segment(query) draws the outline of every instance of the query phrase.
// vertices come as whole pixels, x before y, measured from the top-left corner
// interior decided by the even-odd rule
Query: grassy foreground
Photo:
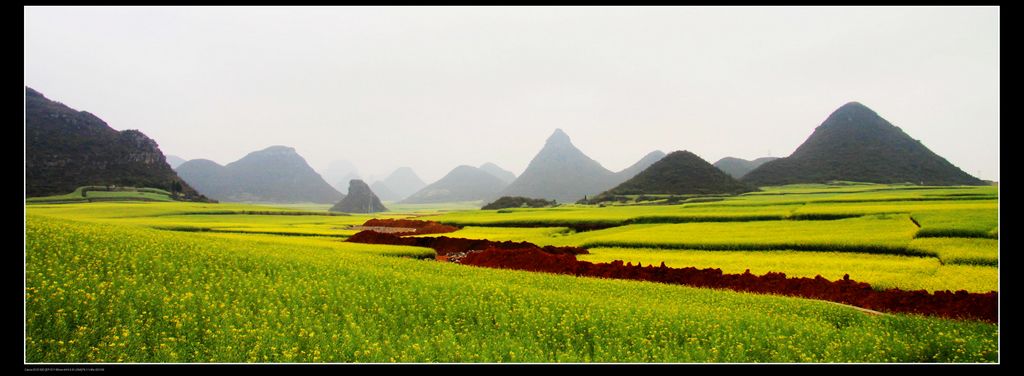
[[[26,225],[26,346],[28,362],[812,362],[996,362],[999,327],[991,324],[901,315],[870,316],[846,307],[816,301],[628,281],[606,280],[477,268],[405,258],[384,257],[391,247],[351,244],[320,238],[289,237],[285,242],[251,239],[246,235],[169,232],[112,223],[93,224],[28,214]]]

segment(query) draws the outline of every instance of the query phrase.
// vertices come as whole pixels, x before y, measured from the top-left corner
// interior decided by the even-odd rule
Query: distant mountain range
[[[386,184],[381,181],[377,181],[370,185],[371,190],[382,200],[387,201],[397,201],[403,198],[399,195],[393,192]]]
[[[714,163],[713,165],[734,178],[739,179],[762,164],[772,160],[778,159],[778,157],[764,157],[749,161],[744,159],[731,157],[725,157]]]
[[[373,184],[378,189],[374,189],[375,192],[382,191],[388,191],[392,192],[386,200],[393,201],[405,199],[423,188],[427,185],[410,167],[400,167],[383,179]]]
[[[824,183],[835,180],[879,183],[909,183],[925,185],[984,185],[983,181],[966,173],[939,156],[867,107],[857,102],[849,102],[835,111],[788,157],[767,162],[743,176],[742,181],[756,186],[777,185],[800,183]]]
[[[138,130],[117,131],[91,113],[72,109],[62,103],[50,100],[34,89],[25,87],[25,194],[29,197],[45,196],[70,193],[80,186],[95,185],[109,185],[157,188],[180,193],[183,200],[207,201],[204,197],[178,176],[167,162],[157,143]]]
[[[573,145],[568,135],[560,129],[556,129],[546,141],[544,146],[533,159],[524,172],[497,196],[519,196],[533,198],[553,199],[560,203],[574,202],[587,196],[597,194],[613,187],[631,178],[664,156],[664,152],[656,151],[648,154],[635,164],[617,173],[608,170],[596,161],[590,158]]]
[[[351,180],[356,179],[361,179],[359,171],[353,163],[347,160],[333,160],[320,174],[322,178],[338,191],[346,191],[348,188]]]
[[[496,196],[508,184],[499,178],[479,168],[466,165],[461,165],[451,171],[439,180],[426,186],[409,197],[400,202],[405,203],[432,203],[465,201],[488,200]]]
[[[223,166],[204,158],[185,161],[175,156],[164,156],[155,142],[136,130],[116,131],[92,114],[70,108],[26,87],[25,110],[25,165],[26,193],[29,197],[68,193],[83,185],[112,185],[159,188],[180,193],[182,199],[292,203],[297,202],[340,203],[345,196],[327,182],[360,192],[362,198],[348,200],[373,210],[381,199],[406,203],[429,203],[482,200],[491,202],[501,196],[554,200],[564,204],[604,192],[610,195],[736,193],[760,186],[800,183],[825,183],[838,180],[879,183],[909,183],[927,185],[981,185],[987,183],[964,172],[860,103],[850,102],[833,111],[790,156],[783,158],[764,157],[749,161],[728,156],[711,165],[691,152],[677,151],[666,156],[662,151],[653,151],[625,170],[613,173],[578,149],[562,129],[556,129],[520,176],[489,162],[478,167],[458,166],[441,179],[427,186],[410,167],[401,167],[371,186],[359,179],[357,169],[348,161],[334,161],[325,172],[326,181],[292,147],[272,146]]]
[[[698,156],[688,151],[675,151],[655,163],[632,178],[606,192],[606,194],[617,195],[664,194],[680,195],[691,194],[735,194],[752,191],[753,188],[736,180]]]
[[[480,166],[479,169],[484,171],[500,179],[508,184],[516,179],[516,175],[509,171],[505,170],[493,163],[487,162]]]
[[[306,162],[293,148],[285,146],[272,146],[265,149],[253,152],[238,160],[223,166],[208,160],[194,160],[184,163],[177,168],[178,174],[198,190],[209,196],[223,201],[293,203],[303,202],[324,203],[335,203],[341,200],[344,196],[330,185],[317,173]]]
[[[166,161],[172,169],[176,169],[178,166],[185,162],[186,162],[186,160],[177,156],[173,155],[166,155]]]
[[[647,154],[637,162],[616,174],[621,183],[634,177],[666,156],[666,154],[660,150],[656,150]]]

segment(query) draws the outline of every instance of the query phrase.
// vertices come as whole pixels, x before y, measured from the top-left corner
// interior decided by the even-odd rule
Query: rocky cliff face
[[[342,200],[329,209],[329,211],[355,213],[371,213],[387,211],[388,209],[384,207],[379,199],[373,192],[367,184],[361,180],[355,179],[350,181],[348,193]]]
[[[207,200],[181,179],[167,163],[157,143],[138,130],[116,131],[93,114],[83,111],[77,111],[61,103],[49,100],[39,92],[26,87],[25,110],[25,163],[26,195],[30,197],[70,193],[78,187],[88,185],[109,185],[158,188],[173,191],[176,186],[181,186],[181,199],[203,201]]]
[[[137,130],[126,130],[119,133],[120,139],[125,146],[126,154],[123,156],[125,161],[145,164],[150,165],[155,165],[167,162],[156,142]]]

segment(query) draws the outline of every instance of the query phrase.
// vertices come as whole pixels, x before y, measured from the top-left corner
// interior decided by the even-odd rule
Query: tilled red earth
[[[489,248],[482,252],[470,253],[460,260],[461,264],[498,268],[583,276],[650,281],[699,287],[730,289],[740,291],[794,296],[832,301],[884,312],[899,312],[941,316],[949,318],[982,320],[995,323],[998,319],[998,301],[996,292],[980,293],[937,291],[932,295],[924,291],[906,291],[895,289],[881,291],[873,290],[869,284],[847,279],[830,281],[820,276],[813,278],[787,278],[784,273],[768,273],[762,276],[753,275],[748,271],[742,274],[724,274],[720,269],[672,268],[661,265],[657,267],[625,264],[621,261],[606,263],[594,263],[576,260],[572,254],[550,254],[534,247],[517,249]]]
[[[557,254],[588,254],[588,250],[578,247],[560,247],[550,246],[540,247],[528,242],[519,242],[505,241],[499,242],[481,239],[450,238],[445,236],[435,237],[403,237],[392,234],[382,233],[371,231],[362,231],[350,237],[346,241],[359,243],[400,245],[426,247],[434,249],[439,257],[457,253],[466,253],[472,251],[482,251],[486,249],[537,249],[544,253]]]
[[[405,219],[375,219],[367,220],[363,225],[364,227],[398,228],[404,230],[399,232],[406,235],[414,234],[416,235],[429,234],[446,233],[459,230],[458,227],[441,224],[437,222]],[[408,229],[414,229],[410,233]]]
[[[721,269],[671,268],[664,265],[642,267],[615,261],[608,263],[594,263],[576,260],[575,255],[589,253],[586,249],[575,247],[538,246],[528,242],[497,242],[488,240],[441,237],[405,237],[371,231],[361,231],[346,241],[361,243],[417,246],[433,248],[437,253],[437,259],[475,266],[594,277],[637,280],[711,288],[719,288],[750,292],[793,296],[837,302],[878,311],[923,314],[958,319],[972,319],[996,323],[998,319],[998,296],[997,292],[977,293],[940,291],[930,294],[924,290],[908,291],[893,289],[878,292],[866,283],[849,280],[848,275],[842,280],[830,281],[820,276],[789,278],[783,273],[768,273],[760,277],[747,272],[740,274],[724,274]],[[403,222],[401,227],[414,227]]]

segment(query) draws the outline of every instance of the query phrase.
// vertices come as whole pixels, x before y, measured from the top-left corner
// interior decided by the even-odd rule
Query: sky
[[[429,184],[457,166],[491,162],[520,175],[556,127],[563,129],[583,152],[614,172],[626,168],[651,151],[689,150],[711,163],[728,156],[749,159],[767,156],[784,157],[794,151],[833,110],[850,101],[859,101],[961,169],[982,179],[999,180],[1000,19],[996,7],[25,7],[25,85],[73,108],[92,112],[117,130],[137,129],[156,140],[164,154],[190,159],[203,158],[226,164],[271,145],[291,146],[321,173],[334,161],[350,161],[367,181],[381,179],[397,167],[409,166]]]

